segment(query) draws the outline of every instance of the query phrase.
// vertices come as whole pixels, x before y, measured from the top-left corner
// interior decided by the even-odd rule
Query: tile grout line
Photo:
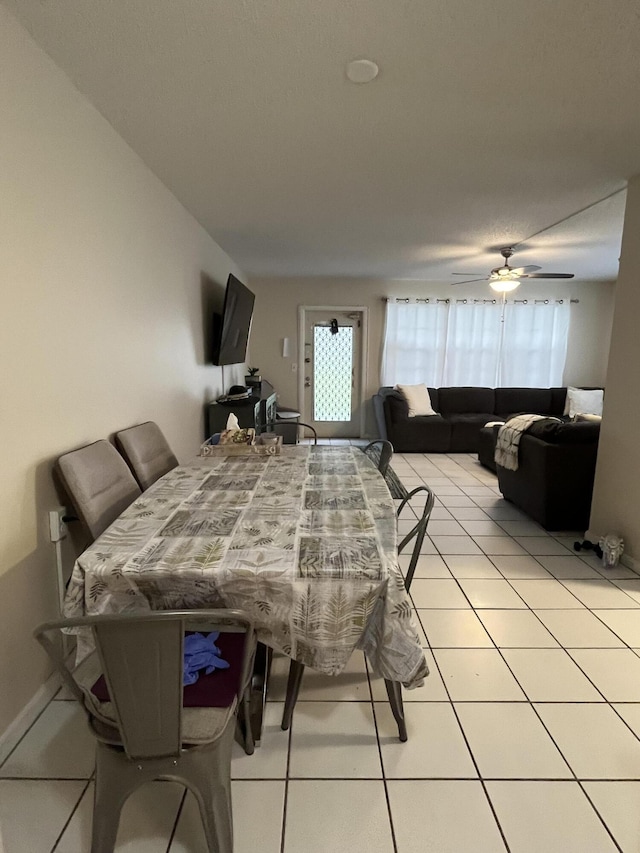
[[[167,847],[165,853],[170,853],[178,826],[179,821],[184,809],[188,789],[186,787],[181,797],[170,835]],[[232,782],[230,782],[231,787]]]
[[[529,699],[528,695],[523,688],[502,652],[502,650],[497,644],[491,634],[484,625],[476,610],[458,581],[459,579],[454,576],[454,579],[461,590],[465,598],[469,603],[471,610],[483,626],[490,639],[510,673],[522,691],[526,699],[527,703],[531,708],[557,750],[559,754],[574,778],[574,782],[578,784],[581,790],[585,795],[589,803],[617,849],[622,851],[609,828],[585,790],[584,786],[578,778],[574,770],[548,729],[534,705],[533,701]],[[431,646],[427,632],[421,619],[418,611],[412,598],[416,615],[429,644],[429,649],[431,652],[436,667],[439,673],[446,692],[449,697],[453,711],[455,715],[466,744],[483,786],[487,799],[490,804],[493,813],[503,838],[505,845],[507,844],[505,837],[492,804],[483,779],[481,775],[474,756],[469,744],[463,727],[458,716],[455,704],[451,699],[449,691],[441,672],[436,655],[434,654],[434,650]],[[597,687],[578,663],[569,653],[561,642],[560,647],[568,656],[592,685],[603,698],[604,702],[597,705],[605,704],[615,712],[616,709],[612,708],[611,704]],[[524,599],[519,595],[517,590],[509,583],[510,579],[505,577],[503,573],[490,557],[493,555],[485,555],[514,591],[523,602],[526,608],[516,608],[519,610],[526,610],[533,613],[541,624],[546,628],[542,621]],[[438,554],[448,567],[445,556],[441,553],[439,548],[432,542]],[[546,571],[546,567],[542,566],[539,560],[536,559],[537,556],[547,556],[545,555],[536,555],[530,554]],[[592,615],[596,615],[591,613],[591,608],[586,607],[583,602],[579,603]],[[505,532],[510,538],[514,538],[506,530]],[[565,589],[573,595],[572,591],[568,589],[562,584]],[[549,631],[552,637],[558,642],[556,637]],[[573,596],[579,601],[578,596]],[[554,579],[559,581],[559,579],[554,577]],[[507,610],[512,608],[503,608]],[[511,779],[508,781],[517,781]],[[489,609],[497,609],[495,608],[486,608]],[[479,505],[475,505],[482,509]],[[627,727],[630,728],[627,723]]]
[[[285,782],[281,828],[280,853],[285,853],[285,846],[286,824],[288,804],[288,800],[290,776],[291,753],[292,747],[292,734],[295,723],[295,714],[292,713],[289,729],[287,733],[288,738],[287,749],[287,758],[285,774]]]
[[[598,817],[619,853],[626,853],[616,840],[611,830],[593,801],[585,787],[583,780],[577,780],[580,788],[589,803]]]
[[[430,647],[436,669],[444,686],[445,692],[448,698],[448,702],[454,715],[474,767],[476,771],[478,780],[481,785],[487,802],[491,811],[506,849],[506,853],[510,853],[510,848],[496,811],[490,797],[475,757],[470,745],[447,686],[436,657]],[[419,616],[416,611],[417,618],[426,636],[426,631]]]
[[[51,850],[51,853],[55,853],[61,840],[63,837],[73,817],[77,811],[81,802],[85,795],[93,778],[90,778],[86,783],[75,805],[72,809],[59,834]]]
[[[376,711],[368,664],[365,657],[365,666],[367,677],[372,712],[380,765],[390,827],[393,850],[393,853],[398,853],[398,849],[391,805],[384,764]]]
[[[541,624],[554,640],[559,643],[559,647],[565,651],[574,664],[586,679],[593,685],[597,692],[603,696],[603,702],[587,701],[571,702],[551,700],[535,703],[527,697],[527,693],[523,691],[526,700],[518,700],[518,704],[527,704],[532,707],[537,718],[541,724],[560,755],[567,765],[574,778],[565,780],[536,778],[536,779],[529,780],[525,777],[518,779],[511,777],[504,779],[487,777],[486,781],[503,781],[507,782],[530,781],[550,782],[551,781],[564,781],[578,784],[581,790],[586,797],[589,804],[595,812],[611,838],[617,850],[621,849],[585,788],[585,784],[590,781],[617,782],[625,782],[640,781],[640,779],[630,779],[626,777],[623,779],[615,779],[611,777],[599,777],[592,779],[578,779],[575,772],[565,757],[537,712],[535,705],[544,705],[551,704],[570,705],[593,704],[599,707],[606,705],[616,714],[616,719],[620,719],[632,733],[636,739],[640,739],[640,735],[636,734],[613,706],[614,700],[608,700],[599,688],[595,685],[579,663],[572,656],[568,648],[558,641],[553,632],[542,621],[538,615],[538,613],[523,600],[525,608],[475,608],[464,591],[461,587],[460,580],[465,580],[464,578],[460,579],[452,575],[452,579],[456,580],[458,588],[460,588],[464,597],[469,603],[471,611],[484,627],[480,613],[484,609],[513,610],[520,612],[528,611],[533,613]],[[468,742],[459,718],[456,712],[456,703],[451,699],[449,691],[440,671],[439,665],[435,656],[433,647],[429,644],[429,650],[433,655],[435,667],[442,681],[448,699],[448,703],[452,709],[475,768],[478,773],[478,777],[472,781],[480,781],[483,786],[484,792],[499,829],[505,845],[507,843],[489,795],[485,785],[485,779],[480,773],[473,754]],[[562,579],[552,574],[540,561],[540,557],[553,556],[556,555],[537,555],[528,553],[526,554],[532,558],[546,571],[552,576],[548,579],[555,579],[575,598],[579,601],[581,605],[580,609],[576,608],[572,612],[587,612],[593,616],[616,637],[620,640],[623,649],[631,651],[634,655],[639,656],[639,651],[630,646],[630,644],[625,641],[598,616],[594,613],[592,609],[583,604],[577,596],[569,589],[565,585],[563,581],[576,580],[580,580],[580,578],[575,579],[567,577]],[[375,703],[373,699],[371,679],[370,673],[367,668],[367,676],[369,687],[370,699],[361,701],[371,701],[377,743],[386,798],[394,847],[394,851],[398,851],[396,842],[387,783],[380,741],[380,735],[377,721]],[[289,738],[287,749],[287,761],[285,781],[280,847],[281,853],[284,853],[285,845],[285,835],[289,781],[296,778],[291,776],[290,772],[292,748],[292,729],[288,734]],[[52,852],[58,848],[61,839],[85,794],[91,782],[91,779],[76,777],[59,777],[61,781],[69,781],[86,782],[86,783],[61,832],[53,847]],[[0,770],[16,751],[36,723],[51,704],[52,702],[75,701],[71,700],[57,699],[53,696],[27,729],[8,755],[5,758],[0,766]],[[603,580],[607,581],[609,585],[614,587],[625,593],[629,599],[630,604],[628,608],[611,608],[601,607],[595,609],[607,610],[636,611],[640,610],[637,606],[640,600],[635,598],[607,577],[598,572],[598,573]],[[487,507],[476,503],[473,495],[467,495],[467,493],[463,490],[471,484],[458,485],[452,481],[452,485],[456,486],[471,502],[473,506],[486,515],[493,521],[500,526],[499,520],[494,519],[485,511]],[[505,658],[501,648],[511,648],[509,647],[499,647],[490,632],[485,628],[485,630],[493,644],[493,648],[498,651],[510,674],[514,679],[517,684],[521,687],[520,683]],[[517,590],[513,587],[512,582],[517,578],[507,578],[493,561],[493,557],[505,556],[507,558],[514,555],[491,555],[482,553],[492,564],[501,576],[517,594],[521,598]],[[167,853],[168,853],[173,842],[179,819],[182,812],[186,796],[185,792],[178,808],[172,832],[168,842]],[[16,777],[9,776],[2,777],[2,781],[23,781],[27,780],[44,781],[55,781],[56,777]],[[414,612],[418,621],[422,628],[429,643],[429,638],[425,630],[419,614],[419,610],[414,606]],[[440,559],[444,561],[448,571],[450,571],[446,562],[446,556],[457,556],[455,555],[443,555],[434,544],[436,552]],[[426,483],[428,479],[428,475],[422,475],[420,472],[413,469],[421,482]],[[471,470],[452,459],[453,463],[459,466],[460,470],[466,474]],[[586,647],[575,647],[582,649],[617,649],[620,647]],[[640,702],[629,701],[618,702],[619,705],[640,705]],[[451,477],[456,475],[450,472],[442,471],[442,477],[451,480]],[[460,608],[422,608],[422,610],[428,610],[432,609],[441,610],[454,610]],[[547,609],[556,611],[560,609],[565,609],[572,610],[572,608],[539,608],[541,610]],[[478,479],[478,483],[482,486],[491,489],[488,484]],[[505,530],[505,536],[513,541],[515,537]],[[595,568],[581,557],[577,557],[590,568]],[[456,509],[447,507],[442,504],[438,504],[451,514],[451,509]],[[465,536],[475,541],[472,535],[465,532]],[[457,779],[451,779],[451,777],[441,777],[450,781],[457,781]],[[567,550],[570,556],[574,556],[567,545]],[[415,777],[411,777],[405,781],[415,781]],[[534,646],[532,647],[513,647],[516,648],[539,648]],[[250,781],[267,781],[257,778]],[[466,648],[464,647],[441,647],[444,648]],[[460,520],[454,517],[455,522],[460,523]],[[433,462],[429,460],[433,467],[437,468]],[[327,777],[329,781],[337,777]],[[492,700],[483,700],[491,704]],[[430,779],[436,779],[439,777],[427,777]],[[517,700],[509,700],[509,703],[514,702]],[[594,582],[600,579],[593,578]],[[468,648],[481,648],[472,646]],[[471,702],[478,700],[465,700]],[[500,499],[500,494],[495,496]],[[413,703],[408,703],[410,708]],[[462,700],[460,704],[465,704]],[[492,647],[481,647],[484,648],[492,648]]]
[[[46,704],[31,723],[4,759],[0,764],[0,773],[7,762],[12,756],[28,734],[29,734],[34,726],[50,706],[55,699],[54,695]]]

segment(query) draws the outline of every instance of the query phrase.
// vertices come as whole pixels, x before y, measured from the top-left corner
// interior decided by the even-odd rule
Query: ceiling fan
[[[509,266],[509,260],[513,254],[513,247],[506,247],[499,250],[504,260],[504,264],[491,270],[487,277],[480,274],[462,273],[453,273],[453,275],[477,275],[481,277],[451,283],[455,284],[462,284],[480,281],[488,281],[491,288],[498,292],[505,293],[516,289],[523,279],[568,279],[573,278],[575,274],[563,273],[541,273],[537,272],[542,267],[531,265],[515,268]]]

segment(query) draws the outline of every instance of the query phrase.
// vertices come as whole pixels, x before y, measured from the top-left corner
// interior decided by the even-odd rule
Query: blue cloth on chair
[[[229,663],[220,657],[220,650],[215,644],[220,632],[212,632],[205,636],[197,632],[184,637],[184,653],[183,686],[194,684],[199,678],[200,670],[205,669],[207,675],[211,673],[216,669],[229,669]]]

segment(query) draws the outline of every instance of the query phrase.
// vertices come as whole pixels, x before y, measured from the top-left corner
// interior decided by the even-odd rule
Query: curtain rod
[[[382,301],[386,303],[392,302],[409,304],[413,301],[417,304],[442,303],[449,304],[453,301],[457,303],[466,304],[470,302],[474,304],[495,304],[502,301],[495,298],[485,299],[473,299],[461,298],[453,300],[449,298],[398,298],[382,297]],[[564,299],[549,300],[551,299],[537,299],[533,300],[521,299],[514,299],[512,303],[528,304],[530,300],[533,304],[548,304],[553,301],[559,304],[564,304]],[[581,300],[572,298],[568,300],[571,304],[578,304]]]

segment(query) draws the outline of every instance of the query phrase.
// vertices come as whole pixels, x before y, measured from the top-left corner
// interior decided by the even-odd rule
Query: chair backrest
[[[274,432],[283,436],[284,443],[298,443],[299,429],[311,431],[311,441],[314,447],[317,445],[318,438],[316,429],[312,425],[296,420],[287,421],[285,420],[279,420],[269,423],[256,423],[256,433],[260,434],[264,432]],[[287,438],[293,438],[291,442],[286,441]]]
[[[89,717],[105,722],[91,691],[91,685],[81,685],[67,665],[67,661],[50,635],[64,628],[91,628],[94,638],[114,719],[105,721],[117,729],[128,757],[139,760],[178,755],[182,746],[183,659],[185,631],[210,631],[241,632],[245,634],[241,666],[237,681],[239,693],[247,683],[254,646],[252,621],[241,611],[231,610],[159,611],[137,614],[106,615],[60,620],[43,624],[33,634],[45,649],[75,696],[81,701]]]
[[[59,457],[54,467],[54,471],[68,495],[79,518],[83,522],[94,540],[140,495],[141,491],[126,463],[114,447],[106,440],[99,441],[63,455]]]
[[[288,422],[286,421],[278,421],[275,427],[277,432],[282,431],[284,436],[288,431],[293,433],[297,442],[298,434],[298,428],[303,429],[303,438],[304,436],[304,430],[309,430],[311,433],[311,441],[313,446],[317,446],[318,438],[316,429],[313,425],[299,421]]]
[[[144,491],[163,475],[177,466],[178,462],[160,429],[154,422],[146,422],[136,426],[117,432],[115,436],[116,444],[141,487]]]
[[[398,554],[402,551],[411,540],[415,538],[414,546],[405,578],[405,589],[409,590],[412,582],[430,517],[435,503],[435,496],[432,490],[424,484],[415,488],[402,499],[396,512],[399,518],[404,508],[414,496],[424,493],[424,506],[414,526],[398,545]]]
[[[376,464],[380,473],[385,476],[391,460],[393,456],[393,445],[388,440],[382,439],[371,441],[362,451]]]

